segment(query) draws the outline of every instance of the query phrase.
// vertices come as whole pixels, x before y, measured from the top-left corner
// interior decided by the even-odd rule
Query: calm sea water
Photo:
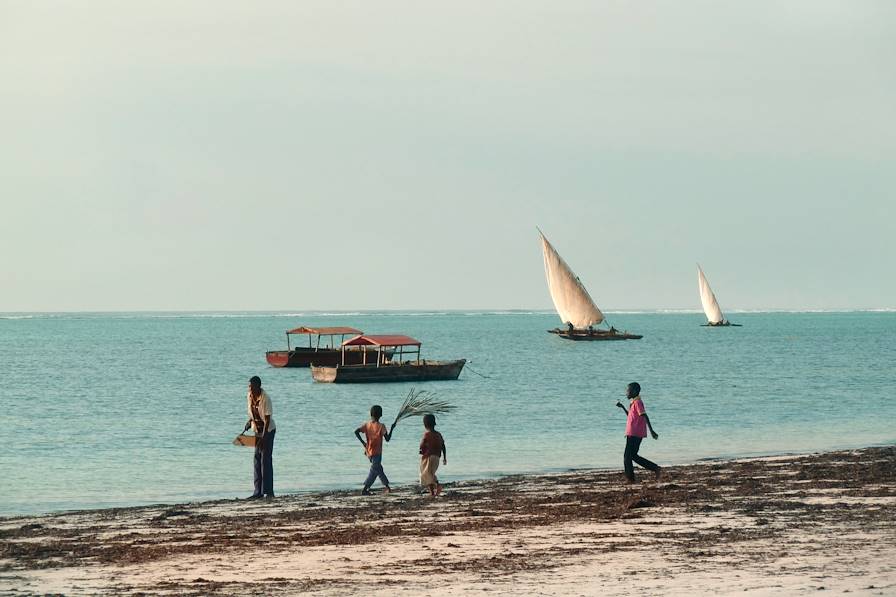
[[[629,381],[638,381],[660,440],[646,440],[641,453],[661,464],[685,463],[704,458],[846,448],[896,442],[896,372],[896,312],[732,314],[744,328],[702,328],[703,315],[692,313],[610,314],[613,325],[645,334],[641,341],[572,343],[544,332],[558,323],[552,313],[387,313],[330,314],[68,314],[0,317],[0,420],[6,438],[0,456],[0,515],[247,496],[252,492],[252,450],[229,443],[244,425],[246,380],[257,373],[272,398],[278,427],[275,449],[275,489],[280,493],[360,486],[368,466],[353,433],[374,403],[382,404],[388,424],[411,384],[336,385],[312,383],[308,369],[271,369],[264,360],[264,350],[283,348],[286,329],[299,325],[351,325],[372,333],[401,332],[422,339],[426,358],[468,358],[471,362],[458,381],[422,384],[459,408],[438,422],[448,445],[449,464],[440,471],[445,480],[583,467],[620,467],[625,417],[614,405]],[[384,467],[395,485],[415,482],[421,422],[416,419],[400,423],[385,450]]]

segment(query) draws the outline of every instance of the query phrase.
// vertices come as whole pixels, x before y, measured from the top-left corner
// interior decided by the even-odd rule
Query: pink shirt
[[[627,436],[646,438],[647,434],[647,426],[645,418],[642,415],[646,413],[643,403],[639,397],[630,402],[625,434]]]

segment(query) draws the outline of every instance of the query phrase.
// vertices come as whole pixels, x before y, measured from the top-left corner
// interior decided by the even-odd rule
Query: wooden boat
[[[596,329],[584,329],[586,330],[576,329],[571,330],[556,329],[548,330],[549,333],[553,333],[567,340],[580,341],[607,340],[619,340],[640,339],[644,336],[625,332],[620,332],[611,326],[608,330]]]
[[[317,382],[334,383],[354,383],[456,380],[467,360],[463,359],[446,361],[421,360],[420,355],[421,342],[408,336],[400,335],[360,335],[342,343],[341,351],[345,360],[334,366],[319,366],[315,364],[311,366],[312,379]],[[353,349],[362,355],[362,362],[358,364],[349,363],[347,359]],[[417,357],[409,360],[402,360],[406,354]],[[392,360],[397,352],[397,360]]]
[[[703,309],[708,321],[706,324],[702,324],[703,327],[741,327],[741,325],[731,323],[724,318],[717,300],[709,284],[702,269],[698,263],[698,286]]]
[[[287,338],[287,351],[266,351],[266,359],[269,364],[275,367],[308,367],[312,364],[329,365],[335,365],[343,361],[341,344],[347,336],[353,337],[363,334],[362,331],[349,327],[329,327],[311,328],[302,326],[286,332]],[[359,350],[350,350],[345,356],[345,362],[349,364],[357,364],[362,362],[363,356]],[[291,346],[290,337],[294,335],[308,335],[308,347]]]
[[[546,277],[550,293],[557,312],[566,327],[553,329],[547,331],[565,339],[577,341],[595,341],[640,339],[644,336],[625,331],[621,332],[610,326],[582,283],[539,229],[542,245]],[[595,329],[594,326],[606,322],[609,329]]]

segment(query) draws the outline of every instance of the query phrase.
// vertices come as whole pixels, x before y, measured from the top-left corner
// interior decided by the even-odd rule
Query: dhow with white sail
[[[740,327],[740,324],[732,324],[724,318],[717,300],[710,286],[700,265],[698,263],[698,282],[699,290],[702,306],[708,322],[707,324],[703,324],[704,327],[727,327],[729,326]]]
[[[619,331],[612,327],[608,329],[597,329],[593,327],[607,321],[579,279],[539,229],[543,252],[545,271],[550,294],[558,314],[566,327],[547,331],[566,339],[587,341],[639,339],[643,336]]]

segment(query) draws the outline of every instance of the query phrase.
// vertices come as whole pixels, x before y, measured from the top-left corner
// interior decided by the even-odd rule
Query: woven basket
[[[237,436],[233,441],[233,445],[249,447],[256,447],[257,437],[258,436],[248,435],[244,433]]]

